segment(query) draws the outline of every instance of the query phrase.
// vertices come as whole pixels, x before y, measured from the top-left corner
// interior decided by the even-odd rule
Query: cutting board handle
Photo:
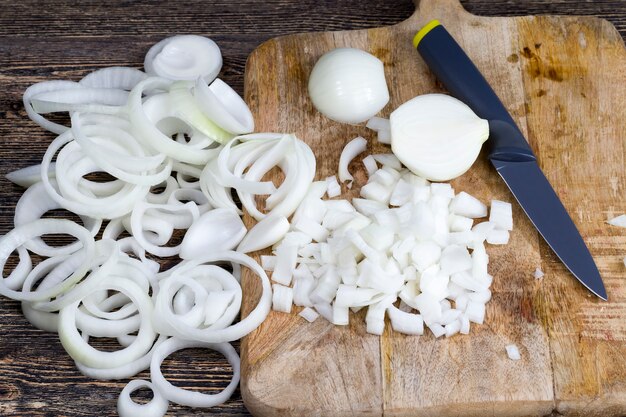
[[[464,16],[468,16],[472,15],[464,9],[459,0],[413,0],[415,7],[415,12],[406,20],[400,24],[416,30],[416,31],[429,21],[438,17],[443,16],[460,18]]]

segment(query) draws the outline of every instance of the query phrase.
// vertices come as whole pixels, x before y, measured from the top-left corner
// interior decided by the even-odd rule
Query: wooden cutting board
[[[367,129],[330,122],[313,108],[307,93],[308,75],[319,56],[336,47],[360,47],[384,61],[391,99],[381,114],[386,117],[395,108],[415,95],[443,91],[411,45],[412,34],[430,19],[438,18],[468,53],[506,105],[535,150],[541,166],[587,242],[605,281],[610,301],[605,303],[590,294],[572,277],[544,243],[518,205],[514,204],[515,227],[509,246],[489,246],[490,271],[495,277],[485,325],[474,325],[470,336],[435,339],[429,332],[417,338],[393,333],[388,325],[382,338],[366,334],[363,314],[352,315],[349,327],[336,327],[321,319],[310,325],[297,315],[298,307],[290,314],[272,312],[262,326],[246,338],[242,345],[242,393],[246,406],[256,416],[541,416],[556,411],[565,415],[598,416],[626,414],[626,270],[621,261],[626,253],[626,232],[606,224],[606,219],[626,212],[626,49],[617,31],[609,22],[589,17],[539,17],[491,18],[469,15],[456,0],[421,0],[413,17],[395,26],[368,30],[301,34],[272,39],[255,50],[246,62],[245,96],[254,113],[258,131],[294,132],[311,146],[318,158],[317,179],[337,173],[339,154],[345,143],[359,134],[369,139],[368,152],[389,152]],[[483,154],[469,172],[452,182],[456,190],[466,190],[487,202],[493,198],[514,202],[513,197]],[[244,275],[244,316],[256,302],[259,287],[255,277]],[[367,179],[359,159],[350,166],[356,172],[356,189],[344,195],[353,196]],[[520,348],[522,361],[509,360],[504,346],[512,343]],[[542,281],[532,278],[537,266],[546,273]]]

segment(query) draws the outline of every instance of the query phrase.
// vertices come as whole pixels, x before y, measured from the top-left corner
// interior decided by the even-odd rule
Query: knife
[[[577,279],[589,290],[603,300],[607,300],[606,290],[597,267],[584,241],[560,200],[538,165],[536,157],[522,133],[496,94],[474,64],[450,34],[437,20],[433,20],[423,27],[414,37],[413,44],[434,74],[451,94],[465,103],[480,117],[489,121],[490,135],[487,142],[489,159],[533,224],[554,252]]]

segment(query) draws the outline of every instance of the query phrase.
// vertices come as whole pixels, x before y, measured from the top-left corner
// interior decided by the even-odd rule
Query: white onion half
[[[417,175],[433,181],[446,181],[458,177],[468,170],[477,158],[483,144],[489,136],[489,126],[487,121],[479,118],[468,106],[451,96],[440,94],[428,94],[415,97],[398,107],[390,116],[392,150],[401,162]]]

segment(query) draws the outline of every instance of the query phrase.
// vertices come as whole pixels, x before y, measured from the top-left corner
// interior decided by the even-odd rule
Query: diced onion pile
[[[273,310],[290,313],[293,305],[304,307],[299,314],[307,321],[314,321],[319,315],[335,325],[348,325],[350,314],[366,307],[367,332],[380,335],[384,331],[385,315],[389,317],[393,329],[401,333],[416,335],[422,334],[425,324],[436,337],[470,333],[470,323],[482,324],[485,318],[486,303],[490,300],[492,277],[488,272],[488,259],[484,244],[507,244],[512,226],[512,204],[493,199],[488,221],[474,224],[474,219],[487,217],[488,207],[464,191],[457,194],[448,183],[432,183],[411,173],[392,154],[367,156],[363,161],[370,175],[367,183],[360,190],[361,197],[351,200],[322,198],[337,195],[333,180],[314,182],[293,217],[290,230],[274,248],[272,256],[262,256],[262,266],[273,274]],[[341,181],[351,181],[352,177],[346,174],[348,161],[365,148],[345,149],[339,171]],[[347,148],[356,147],[358,138],[348,143]]]
[[[0,278],[0,294],[21,301],[24,314],[33,325],[45,331],[58,332],[61,343],[84,375],[103,380],[129,378],[149,368],[152,381],[132,380],[118,398],[119,416],[164,416],[170,402],[195,407],[210,407],[227,401],[240,381],[239,358],[231,343],[258,327],[270,311],[272,300],[271,284],[265,272],[254,260],[236,249],[243,241],[249,250],[261,249],[276,243],[258,232],[248,236],[240,216],[243,212],[233,203],[232,192],[236,192],[245,209],[259,220],[266,217],[287,232],[287,218],[297,209],[315,175],[315,159],[309,147],[293,135],[271,134],[238,135],[252,132],[254,125],[248,106],[227,84],[216,78],[222,63],[220,50],[211,39],[187,35],[165,39],[150,50],[145,61],[146,72],[123,67],[101,68],[79,81],[45,81],[29,87],[24,94],[25,109],[33,121],[60,136],[51,142],[40,166],[30,167],[6,175],[13,182],[27,188],[16,206],[15,228],[0,239],[0,264],[3,268],[12,253],[19,254],[19,263],[9,276]],[[232,381],[220,394],[212,395],[187,391],[170,384],[159,371],[162,361],[175,351],[192,347],[215,350],[224,355],[233,367]],[[254,310],[236,323],[242,302],[241,267],[246,267],[259,277],[263,291]],[[63,208],[80,216],[82,225],[68,219],[41,219],[47,211]],[[116,339],[121,348],[114,351],[97,350],[88,343],[93,338]],[[129,395],[142,387],[154,391],[154,397],[148,404],[136,404]],[[277,187],[260,179],[275,166],[284,172],[285,180]],[[69,235],[74,241],[63,246],[51,246],[41,237],[53,234]],[[70,112],[70,127],[46,119],[47,113]],[[176,256],[184,260],[165,271],[154,258]],[[187,230],[181,244],[173,245],[177,231]],[[255,196],[266,196],[265,208],[257,207]],[[87,175],[108,173],[106,180],[98,181]],[[43,260],[33,268],[33,253]]]

